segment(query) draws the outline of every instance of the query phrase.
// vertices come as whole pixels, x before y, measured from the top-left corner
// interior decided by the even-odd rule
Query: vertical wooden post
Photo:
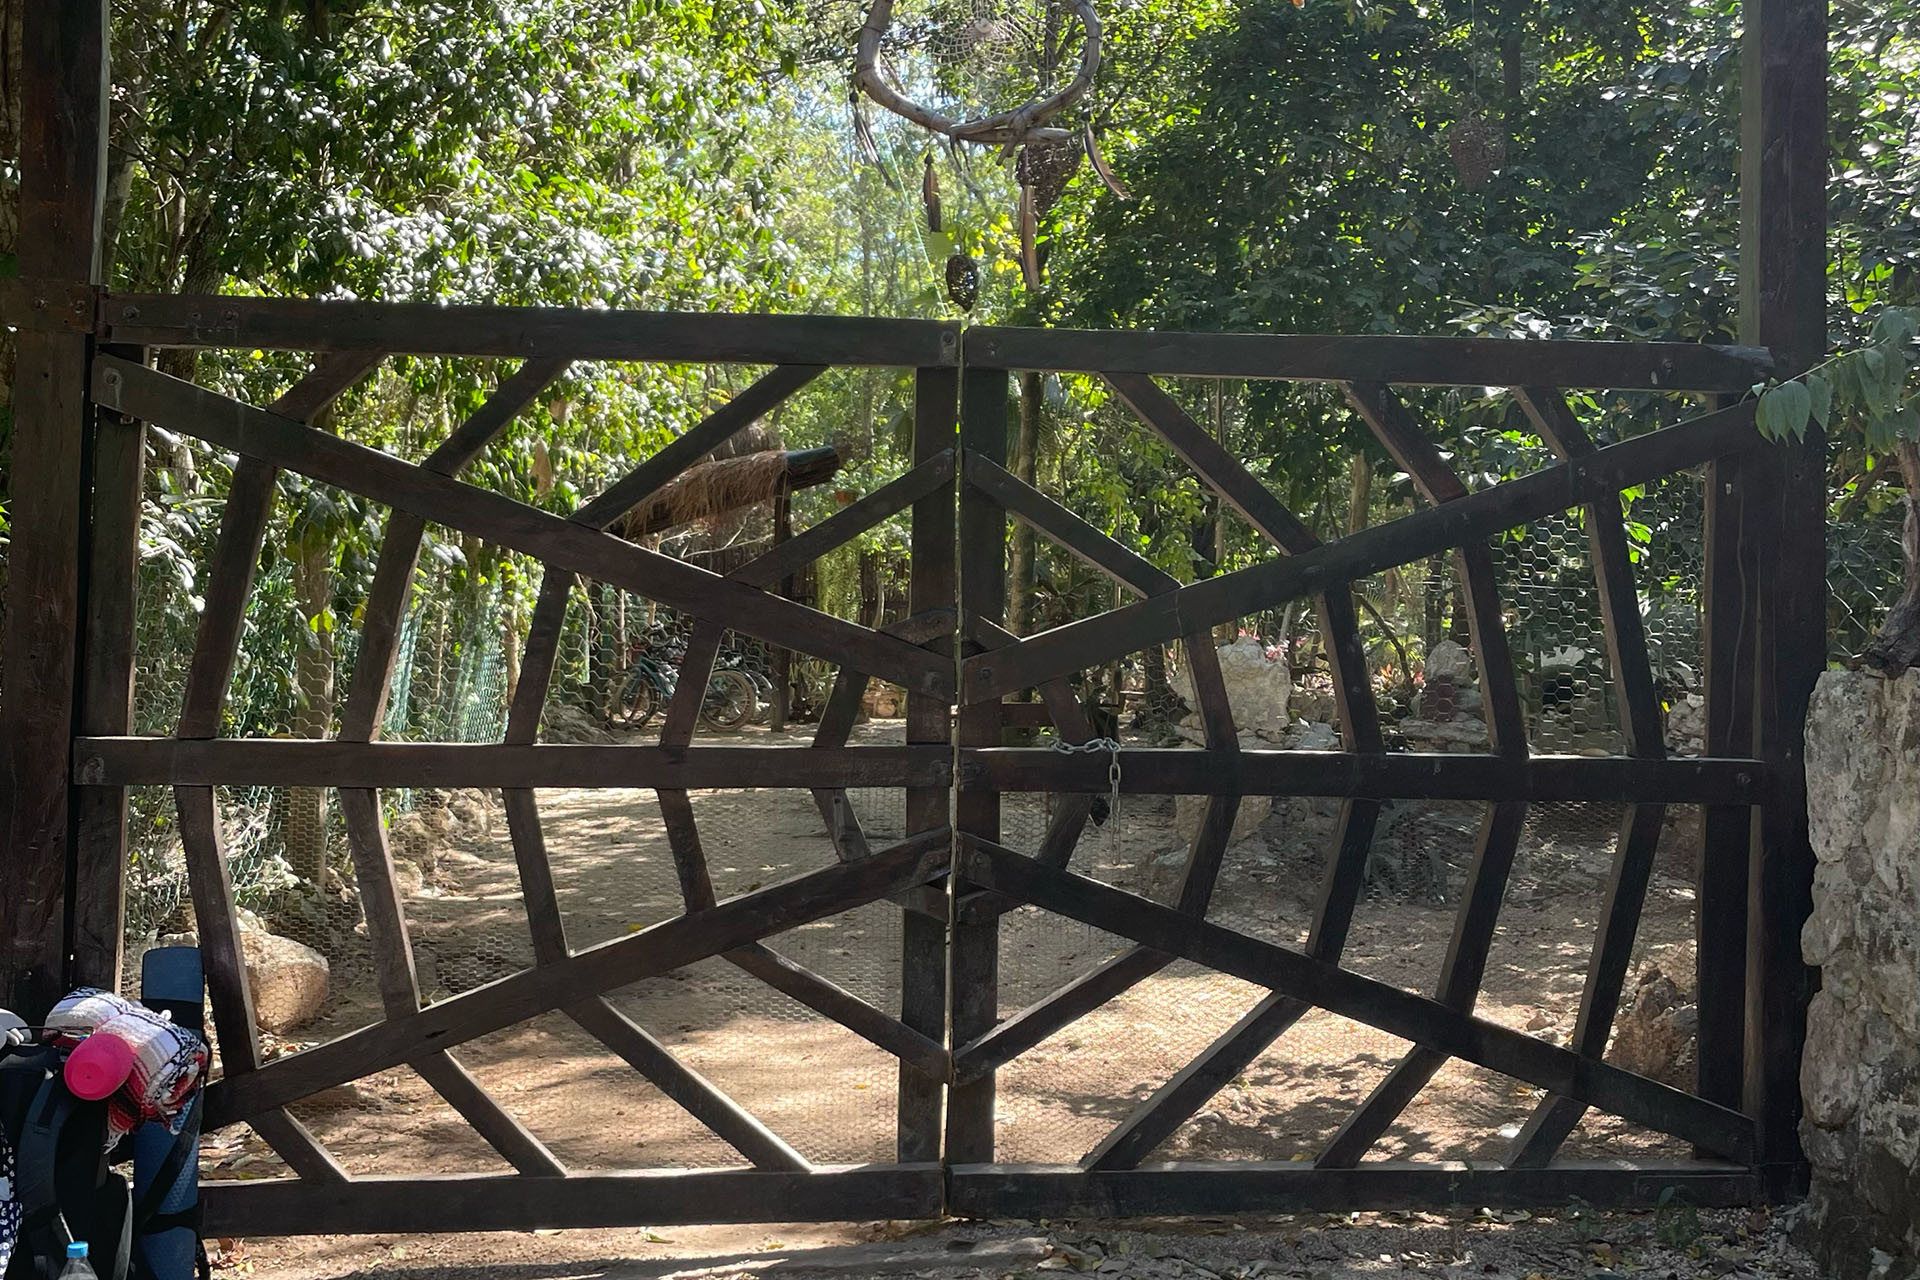
[[[942,1044],[947,1034],[947,922],[911,909],[903,912],[901,1022]],[[955,501],[953,486],[947,484],[911,507],[909,614],[956,604]],[[904,1062],[899,1069],[897,1154],[901,1163],[938,1161],[941,1157],[945,1083]],[[954,368],[926,368],[916,374],[913,458],[915,465],[956,446],[958,374]],[[909,692],[906,707],[906,735],[908,744],[950,745],[952,729],[947,699]],[[949,825],[950,791],[946,788],[915,788],[906,793],[905,829],[910,833]]]
[[[23,20],[21,182],[18,264],[38,321],[17,332],[10,561],[0,694],[0,822],[0,999],[30,1019],[44,1013],[58,993],[65,966],[66,883],[72,845],[68,763],[77,689],[89,365],[93,303],[85,287],[98,283],[99,235],[104,187],[108,20],[105,0],[42,0],[27,6]]]
[[[998,624],[1005,618],[1007,515],[989,496],[970,486],[962,486],[959,503],[959,574],[961,637],[972,618]],[[992,1028],[998,1017],[998,920],[954,923],[952,930],[951,975],[953,1005],[951,1034],[954,1045],[966,1044]],[[961,377],[962,451],[1001,465],[1006,461],[1009,374],[1000,370],[966,370]],[[991,1072],[979,1080],[952,1088],[948,1103],[947,1160],[955,1165],[993,1161],[996,1082]],[[956,798],[957,831],[997,840],[1000,833],[1000,800],[995,792],[960,790]],[[957,738],[962,746],[999,746],[1003,711],[998,700],[960,708]]]
[[[1768,801],[1760,809],[1750,866],[1748,978],[1744,1093],[1746,1108],[1759,1121],[1760,1157],[1770,1195],[1790,1196],[1805,1182],[1805,1166],[1798,1139],[1800,1059],[1805,1037],[1806,1007],[1818,978],[1802,961],[1799,932],[1808,914],[1814,860],[1808,839],[1803,751],[1806,709],[1825,660],[1825,439],[1816,428],[1805,441],[1760,453],[1742,510],[1762,551],[1760,626],[1757,636],[1755,730],[1760,753],[1776,770]],[[1827,0],[1747,0],[1743,51],[1741,312],[1742,340],[1772,348],[1782,377],[1802,372],[1818,360],[1826,347]]]
[[[143,424],[103,408],[96,413],[92,459],[93,498],[88,535],[79,731],[87,735],[109,736],[129,734],[132,724],[136,599],[145,439]],[[123,787],[86,787],[76,791],[70,936],[71,984],[115,989],[118,985],[123,941],[127,852],[127,790]],[[113,349],[113,353],[138,360],[143,354],[137,349]]]
[[[1697,1000],[1696,1091],[1704,1098],[1728,1107],[1742,1106],[1750,848],[1755,812],[1747,806],[1704,806],[1702,812],[1695,915]],[[1751,532],[1755,525],[1744,518],[1740,458],[1726,458],[1709,465],[1705,479],[1704,524],[1705,674],[1706,756],[1752,756],[1755,661],[1759,603],[1759,562]]]

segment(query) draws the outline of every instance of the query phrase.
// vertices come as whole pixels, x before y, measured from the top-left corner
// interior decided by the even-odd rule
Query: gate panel
[[[77,777],[105,797],[142,783],[172,785],[214,1007],[223,1075],[207,1092],[208,1126],[247,1122],[287,1164],[295,1178],[207,1186],[208,1229],[243,1234],[419,1228],[444,1229],[937,1215],[944,1200],[937,1141],[942,1087],[950,1072],[944,1005],[951,656],[956,331],[936,324],[869,327],[732,317],[551,317],[497,309],[463,316],[436,341],[463,354],[513,349],[526,358],[484,405],[417,465],[301,425],[386,358],[384,348],[330,354],[268,410],[251,407],[110,355],[96,358],[92,390],[103,407],[239,454],[207,580],[207,599],[177,733],[168,738],[88,737],[75,742]],[[602,532],[841,359],[918,363],[915,465],[904,474],[723,576],[711,574]],[[256,1027],[215,787],[243,784],[338,789],[377,990],[375,1021],[268,1061]],[[356,666],[334,740],[222,738],[223,712],[281,468],[392,507],[361,623]],[[647,1002],[608,998],[638,981],[720,963],[898,1061],[897,1162],[856,1168],[817,1164],[647,1025]],[[569,367],[572,347],[600,358],[786,361],[564,519],[460,480],[459,472]],[[378,741],[424,536],[431,523],[532,556],[546,565],[501,743]],[[380,795],[386,788],[500,787],[531,941],[531,967],[429,1001],[425,996]],[[517,1100],[497,1094],[461,1055],[485,1037],[555,1014],[665,1095],[745,1160],[748,1171],[571,1171]],[[657,745],[571,745],[539,741],[577,575],[678,607],[693,625]],[[554,863],[537,787],[651,788],[680,890],[676,916],[588,946],[569,941],[561,896],[570,873]],[[403,1067],[418,1075],[518,1176],[354,1176],[287,1108],[338,1086]],[[812,746],[710,746],[694,737],[718,653],[728,631],[785,645],[839,666],[836,683]],[[692,793],[718,787],[797,787],[814,793],[833,863],[723,900]],[[878,523],[911,509],[917,573],[909,618],[878,628],[851,624],[779,597],[777,585]],[[775,935],[888,899],[904,917],[898,1009],[880,1006],[793,959]],[[243,303],[216,332],[166,327],[174,300],[161,300],[142,319],[158,341],[322,344],[341,320],[328,305]],[[906,687],[913,699],[906,745],[848,745],[862,693],[875,677]],[[904,787],[909,801],[905,838],[868,840],[848,788]]]
[[[1149,1214],[1587,1199],[1595,1203],[1643,1203],[1671,1188],[1694,1203],[1741,1201],[1758,1193],[1756,1124],[1711,1089],[1684,1090],[1606,1061],[1669,805],[1752,806],[1765,795],[1767,767],[1747,754],[1670,761],[1618,491],[1756,449],[1750,405],[1702,413],[1647,435],[1597,447],[1555,384],[1730,392],[1757,367],[1751,353],[1723,349],[1711,357],[1532,343],[1516,349],[1395,339],[1264,338],[973,330],[966,336],[960,773],[956,918],[982,939],[1033,907],[1096,931],[1112,953],[1042,998],[1011,1009],[995,990],[1012,977],[956,933],[955,1000],[981,1011],[954,1032],[957,1091],[990,1098],[996,1073],[1038,1052],[1053,1089],[1072,1093],[1074,1061],[1130,1051],[1101,1021],[1118,1018],[1136,1041],[1165,1033],[1168,1002],[1217,999],[1221,976],[1249,984],[1243,1012],[1173,1074],[1126,1097],[1076,1097],[1079,1114],[1118,1117],[1075,1164],[1004,1164],[991,1125],[956,1108],[950,1114],[951,1205],[963,1214]],[[1006,385],[1012,369],[1090,373],[1280,555],[1184,586],[1003,467]],[[1154,379],[1166,375],[1334,381],[1425,499],[1423,510],[1324,544]],[[1529,807],[1565,801],[1624,803],[1577,1012],[1563,1041],[1476,1012],[1521,849],[1534,847]],[[1513,618],[1489,539],[1572,508],[1584,526],[1619,737],[1612,751],[1550,756],[1529,748],[1529,705],[1507,634]],[[1304,1018],[1334,1015],[1410,1045],[1306,1160],[1146,1164],[1187,1123],[1234,1082]],[[1358,622],[1354,582],[1448,552],[1486,707],[1484,749],[1387,751]],[[1433,985],[1423,990],[1357,970],[1344,952],[1369,882],[1383,803],[1478,799],[1484,806]],[[1338,750],[1269,749],[1238,732],[1214,656],[1212,630],[1298,600],[1317,613],[1341,738]],[[1230,886],[1235,806],[1257,797],[1330,797],[1339,803],[1321,884],[1297,946],[1219,895]],[[1501,1164],[1364,1159],[1451,1061],[1499,1074],[1532,1094],[1531,1115],[1504,1132]],[[1199,720],[1194,750],[1112,742],[1086,753],[1085,715],[1062,713],[1081,674],[1178,641],[1185,648]],[[1391,383],[1507,386],[1553,459],[1535,473],[1470,491]],[[1018,639],[999,629],[1001,532],[1007,515],[1140,598]],[[1079,814],[1170,793],[1205,798],[1174,885],[1119,870]],[[1603,1169],[1556,1155],[1590,1108],[1693,1147],[1700,1160],[1616,1160]],[[1003,744],[1010,694],[1041,696],[1058,740],[1052,748]],[[1011,833],[997,818],[1020,793],[1078,796],[1043,832]],[[1746,979],[1724,952],[1700,949],[1702,998],[1740,1002]],[[1037,1075],[1027,1070],[1000,1084],[1001,1124],[1018,1115]]]

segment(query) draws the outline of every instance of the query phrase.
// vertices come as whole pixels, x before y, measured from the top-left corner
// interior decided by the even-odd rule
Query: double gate
[[[1763,571],[1793,477],[1758,438],[1744,393],[1770,366],[1763,351],[1684,345],[1039,331],[861,319],[557,311],[94,294],[87,694],[72,755],[79,829],[74,915],[81,957],[116,947],[128,786],[173,788],[224,1069],[206,1096],[209,1125],[252,1125],[295,1175],[206,1188],[210,1231],[253,1234],[980,1215],[1153,1214],[1463,1204],[1739,1202],[1790,1191],[1799,1175],[1788,1096],[1798,1060],[1797,862],[1788,849],[1803,800],[1755,674],[1820,640]],[[914,370],[912,468],[731,573],[719,577],[606,533],[613,521],[830,367],[860,365]],[[262,1060],[214,788],[232,785],[337,788],[384,1016],[303,1051]],[[858,1167],[815,1165],[606,998],[615,989],[717,957],[898,1059],[897,1159]],[[219,728],[280,471],[390,508],[337,736],[327,741],[221,738]],[[1186,586],[1006,468],[1011,378],[1022,370],[1094,374],[1187,469],[1278,553]],[[1235,977],[1268,993],[1143,1101],[1112,1099],[1118,1123],[1075,1165],[996,1164],[996,1071],[1178,961]],[[482,745],[378,740],[400,627],[429,522],[532,557],[546,568],[503,741]],[[770,365],[749,389],[565,517],[462,481],[461,471],[572,362],[579,360]],[[749,1169],[573,1173],[460,1062],[469,1041],[553,1012],[564,1015],[744,1156]],[[510,827],[534,961],[509,977],[424,1004],[382,814],[382,788],[498,787]],[[1419,492],[1416,512],[1324,544],[1155,379],[1302,379],[1337,384]],[[1562,1041],[1474,1015],[1530,804],[1608,801],[1624,812],[1576,1022]],[[1531,754],[1491,538],[1572,510],[1589,542],[1624,750],[1601,756]],[[126,709],[145,423],[236,454],[179,725],[171,737],[129,737]],[[1154,1163],[1156,1147],[1315,1009],[1332,1012],[1411,1044],[1311,1160]],[[1355,580],[1451,552],[1485,698],[1488,748],[1463,754],[1388,750],[1356,613]],[[606,583],[683,611],[696,625],[657,745],[563,745],[539,735],[575,580]],[[1437,986],[1409,989],[1342,964],[1384,801],[1484,801]],[[1707,754],[1668,758],[1620,491],[1702,467],[1706,477]],[[678,875],[681,914],[614,940],[580,947],[567,939],[536,788],[651,788]],[[1669,807],[1700,806],[1697,1087],[1675,1089],[1604,1058]],[[498,1176],[351,1176],[287,1108],[337,1085],[406,1066],[416,1072],[517,1172]],[[1244,748],[1215,656],[1213,629],[1293,601],[1312,602],[1331,669],[1340,745],[1327,751]],[[307,424],[384,358],[410,354],[519,360],[489,401],[415,465]],[[1210,911],[1244,797],[1333,797],[1339,810],[1304,944]],[[1081,752],[1005,744],[1008,698],[1034,691],[1062,745],[1096,736],[1070,682],[1076,673],[1176,643],[1187,655],[1202,746]],[[728,630],[833,663],[838,673],[811,746],[713,746],[694,741],[698,693]],[[689,793],[715,788],[808,788],[838,859],[832,866],[720,900]],[[1543,1092],[1502,1162],[1369,1161],[1368,1151],[1450,1059],[1474,1064]],[[1555,460],[1531,475],[1470,488],[1396,386],[1510,387]],[[774,584],[898,513],[911,512],[912,576],[906,617],[869,629],[780,598]],[[1151,896],[1101,880],[1081,847],[1099,796],[1203,796],[1203,813],[1170,891]],[[1134,602],[1025,637],[1003,627],[1010,518],[1113,578]],[[780,934],[885,898],[900,910],[898,1007],[879,1007],[782,954]],[[1126,946],[1027,1007],[1005,1014],[997,982],[1006,913],[1031,907],[1119,937]],[[251,406],[147,368],[140,350],[174,346],[317,351],[312,371],[270,405]],[[1693,417],[1615,444],[1594,440],[1569,406],[1566,387],[1695,394]],[[1691,1160],[1564,1162],[1555,1153],[1590,1108],[1689,1144]],[[848,745],[868,683],[905,688],[904,745]],[[905,838],[869,837],[854,789],[904,789]],[[1023,792],[1053,797],[1042,835],[1002,842],[1001,801]]]

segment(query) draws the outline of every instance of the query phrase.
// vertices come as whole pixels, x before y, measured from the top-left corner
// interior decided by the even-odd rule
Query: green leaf
[[[1757,411],[1758,426],[1764,436],[1771,440],[1783,440],[1790,436],[1798,438],[1803,436],[1811,408],[1811,400],[1807,387],[1798,381],[1779,384],[1760,399]]]
[[[1827,428],[1830,420],[1833,397],[1833,386],[1827,379],[1816,373],[1809,373],[1805,378],[1805,384],[1810,396],[1812,417],[1824,431]]]

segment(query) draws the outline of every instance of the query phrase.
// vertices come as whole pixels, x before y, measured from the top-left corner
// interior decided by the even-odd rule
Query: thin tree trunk
[[[1899,601],[1892,607],[1876,639],[1862,656],[1865,663],[1894,676],[1912,667],[1920,667],[1920,442],[1901,441],[1895,449],[1906,490],[1906,511],[1902,542],[1905,589]]]
[[[1032,625],[1032,598],[1035,582],[1035,541],[1032,529],[1017,520],[1014,525],[1009,556],[1009,587],[1008,628],[1014,635],[1028,635]],[[1032,371],[1021,373],[1019,423],[1012,460],[1014,476],[1030,485],[1035,482],[1037,446],[1043,389],[1042,374]]]
[[[328,531],[295,521],[294,536],[293,590],[302,632],[295,673],[298,699],[293,728],[296,737],[315,740],[328,737],[332,727],[335,674],[335,647],[331,623],[333,539]],[[288,793],[283,838],[288,863],[298,879],[323,888],[327,863],[327,791],[323,788],[293,788]],[[315,426],[330,430],[333,420],[332,411],[324,411],[313,420]]]
[[[1346,524],[1346,533],[1350,536],[1368,528],[1373,470],[1370,459],[1363,453],[1357,453],[1352,457],[1349,502]]]

